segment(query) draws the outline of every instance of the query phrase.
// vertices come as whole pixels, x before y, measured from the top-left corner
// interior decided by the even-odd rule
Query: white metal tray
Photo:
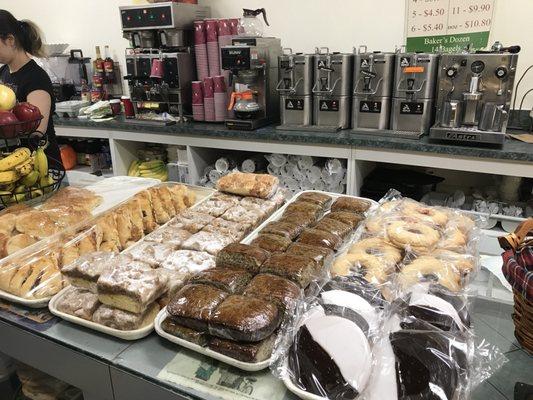
[[[245,371],[258,371],[269,367],[270,360],[266,360],[258,363],[250,363],[237,360],[207,348],[177,337],[168,333],[163,330],[161,325],[168,316],[165,306],[159,313],[155,321],[155,329],[158,335],[174,343],[217,360]]]
[[[327,400],[327,398],[323,397],[313,394],[301,389],[294,384],[290,378],[290,377],[285,375],[282,379],[283,382],[287,389],[301,399],[308,400]],[[285,370],[289,370],[286,364],[285,366]]]
[[[149,324],[136,330],[124,331],[112,328],[90,321],[62,312],[57,309],[57,304],[63,296],[66,290],[70,288],[70,286],[63,289],[52,298],[48,305],[51,313],[59,317],[72,323],[116,337],[125,340],[129,340],[129,341],[141,339],[149,335],[154,328],[154,323],[153,321]]]
[[[142,190],[149,188],[158,184],[163,185],[168,185],[179,184],[174,182],[167,182],[161,183],[160,181],[153,179],[125,177],[116,177],[123,178],[123,182],[127,182],[131,187],[127,190],[124,185],[121,186],[129,196],[122,195],[122,200],[115,203],[110,207],[108,202],[108,207],[101,210],[98,215],[129,199]],[[0,290],[0,298],[8,301],[26,306],[30,308],[46,308],[49,302],[54,297],[50,297],[39,299],[28,299],[14,295],[4,291]],[[47,244],[52,245],[55,238],[59,237],[60,234],[44,239],[1,260],[3,262],[9,262],[8,260],[17,258],[23,252],[29,252],[33,251],[32,249],[38,250],[44,248]],[[197,197],[196,202],[191,208],[193,208],[210,197],[216,190],[208,188],[193,185],[183,184],[195,193]],[[133,186],[136,182],[141,183],[140,188],[136,190]],[[114,180],[118,185],[120,180]],[[142,241],[141,239],[136,245]]]
[[[178,338],[163,331],[160,325],[168,315],[165,307],[159,314],[156,320],[155,329],[158,334],[172,342],[202,354],[213,358],[246,371],[257,371],[268,367],[270,360],[257,363],[249,363],[243,362],[190,342],[186,340]],[[249,244],[268,223],[278,220],[287,208],[289,204],[295,202],[298,196],[303,193],[321,193],[331,196],[334,200],[340,197],[349,197],[369,201],[372,203],[371,208],[366,212],[368,213],[374,210],[378,207],[378,203],[370,199],[355,196],[351,196],[321,191],[311,190],[301,192],[292,197],[288,202],[281,207],[268,218],[246,237],[240,243]],[[351,238],[346,238],[343,248],[351,242]]]

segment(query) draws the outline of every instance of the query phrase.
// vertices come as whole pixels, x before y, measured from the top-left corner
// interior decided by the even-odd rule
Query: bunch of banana
[[[163,161],[159,160],[155,160],[147,161],[142,162],[138,160],[134,160],[130,165],[128,172],[128,176],[142,177],[158,179],[162,181],[168,181],[168,170],[166,165]]]
[[[19,202],[27,200],[26,195],[31,187],[31,198],[36,198],[51,190],[48,186],[55,182],[48,172],[48,159],[42,148],[37,149],[33,154],[28,148],[21,147],[0,159],[0,197],[4,204],[9,203]]]

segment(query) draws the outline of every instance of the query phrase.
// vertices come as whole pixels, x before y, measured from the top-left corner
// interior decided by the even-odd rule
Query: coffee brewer
[[[313,88],[313,121],[314,125],[318,126],[323,130],[328,130],[335,131],[349,128],[350,122],[350,112],[353,71],[353,54],[335,52],[330,54],[328,48],[317,48],[314,63],[315,67],[314,70],[315,82]]]
[[[427,133],[433,121],[436,83],[439,58],[439,54],[415,53],[398,53],[396,56],[392,106],[391,128],[396,135],[417,138]]]
[[[271,37],[239,37],[232,39],[232,45],[221,47],[221,65],[223,70],[230,71],[230,85],[232,89],[231,99],[228,107],[229,111],[233,110],[234,118],[226,120],[226,126],[230,129],[255,130],[260,127],[276,122],[279,117],[279,98],[276,88],[278,73],[278,58],[282,52],[280,39]]]
[[[354,56],[354,83],[352,113],[352,129],[372,129],[387,130],[389,126],[394,67],[395,53],[375,52],[368,52],[366,46],[361,46]]]
[[[447,54],[442,55],[439,75],[436,123],[431,129],[429,138],[459,143],[469,143],[503,145],[508,118],[518,58],[519,46],[504,48],[497,42],[489,52],[480,51],[473,53]]]
[[[314,82],[313,76],[314,62],[314,55],[299,53],[293,54],[291,49],[284,49],[284,54],[280,56],[278,61],[279,71],[279,81],[276,88],[280,96],[281,124],[277,129],[289,129],[292,127],[312,126],[312,100],[313,95],[312,90]]]
[[[164,2],[138,6],[125,6],[120,8],[123,36],[130,40],[131,48],[126,50],[126,64],[127,74],[125,78],[128,82],[131,96],[138,118],[145,111],[166,112],[179,116],[182,122],[186,113],[190,113],[191,93],[191,81],[195,78],[194,65],[194,58],[191,52],[193,41],[192,33],[194,20],[210,17],[210,7],[204,7],[193,4],[169,2]]]

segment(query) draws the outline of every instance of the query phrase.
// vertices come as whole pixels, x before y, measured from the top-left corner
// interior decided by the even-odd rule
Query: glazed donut
[[[467,239],[463,232],[456,228],[450,228],[445,230],[442,240],[438,243],[438,248],[441,249],[453,251],[463,251],[465,248],[467,243]]]
[[[401,248],[409,247],[416,252],[424,252],[429,250],[435,246],[440,239],[440,235],[437,230],[424,223],[405,221],[397,221],[390,224],[387,228],[387,235],[392,244]]]
[[[432,207],[427,207],[415,202],[407,202],[403,207],[403,211],[406,215],[414,217],[424,222],[428,222],[442,227],[446,225],[448,221],[448,217],[446,213]]]
[[[387,270],[387,266],[381,263],[377,257],[373,256],[360,257],[352,254],[346,254],[346,255],[339,257],[332,266],[331,271],[332,276],[344,276],[363,273],[364,279],[373,284],[379,284],[387,281],[388,277]]]
[[[452,291],[459,291],[461,287],[460,283],[461,278],[451,265],[446,265],[446,263],[434,257],[426,256],[421,256],[412,262],[404,267],[398,276],[398,282],[402,289],[407,289],[411,287],[422,280],[430,278],[434,280],[439,284],[447,288]]]
[[[366,238],[351,246],[347,253],[357,256],[361,258],[366,257],[375,257],[382,263],[395,265],[402,260],[402,254],[400,250],[378,237]]]
[[[463,275],[467,275],[474,270],[475,266],[474,257],[465,254],[461,254],[456,252],[444,249],[437,249],[432,253],[434,257],[444,261],[450,263]]]

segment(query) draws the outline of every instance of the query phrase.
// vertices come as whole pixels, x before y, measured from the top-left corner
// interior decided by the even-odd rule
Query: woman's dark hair
[[[18,21],[9,11],[0,9],[0,39],[5,40],[12,36],[14,37],[16,46],[21,49],[30,54],[37,57],[45,57],[46,55],[41,32],[37,25],[28,20]]]

